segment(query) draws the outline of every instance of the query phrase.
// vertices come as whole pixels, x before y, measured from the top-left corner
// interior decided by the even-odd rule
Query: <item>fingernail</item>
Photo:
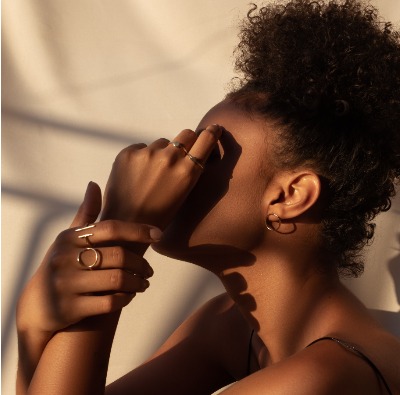
[[[156,228],[150,228],[150,229],[149,233],[152,240],[156,241],[160,241],[162,236],[162,231],[160,229]]]
[[[218,138],[220,137],[222,133],[222,129],[220,125],[216,124],[212,124],[212,125],[207,126],[206,130],[210,131],[211,132]]]
[[[147,270],[147,277],[152,277],[154,274],[154,270],[150,267],[148,267]]]
[[[149,281],[148,280],[144,280],[143,283],[143,289],[147,289],[150,285]]]

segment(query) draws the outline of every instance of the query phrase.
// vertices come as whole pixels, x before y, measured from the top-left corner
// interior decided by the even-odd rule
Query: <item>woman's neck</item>
[[[302,349],[313,340],[319,337],[328,335],[334,328],[333,323],[337,321],[339,312],[338,303],[345,291],[338,278],[336,272],[325,273],[317,269],[320,263],[317,259],[310,256],[301,258],[292,259],[285,255],[267,255],[255,250],[256,264],[225,269],[219,276],[231,298],[236,302],[242,313],[256,331],[268,350],[269,362],[276,362]]]

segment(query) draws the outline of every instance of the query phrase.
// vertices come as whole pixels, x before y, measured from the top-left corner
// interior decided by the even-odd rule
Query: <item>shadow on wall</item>
[[[25,191],[19,190],[5,186],[3,186],[1,193],[15,197],[27,199],[38,202],[47,207],[46,213],[34,225],[31,232],[32,236],[26,248],[23,260],[14,286],[10,304],[6,306],[7,312],[4,317],[6,317],[2,323],[2,347],[1,354],[2,360],[7,353],[12,333],[14,330],[14,316],[19,296],[31,273],[32,259],[37,253],[37,246],[40,245],[40,241],[45,231],[51,224],[65,214],[71,215],[79,206],[68,202],[63,202],[44,196]]]
[[[398,254],[392,259],[388,261],[388,269],[393,279],[397,301],[399,305],[399,312],[394,312],[371,309],[371,312],[376,319],[388,330],[395,335],[400,338],[400,248],[398,248]],[[397,236],[400,247],[400,232]]]

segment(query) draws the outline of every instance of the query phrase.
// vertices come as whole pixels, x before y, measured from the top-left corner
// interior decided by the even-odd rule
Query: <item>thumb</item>
[[[101,189],[100,189],[99,185],[91,181],[88,185],[86,191],[83,202],[81,204],[70,227],[83,226],[89,223],[95,222],[100,212],[102,203]]]

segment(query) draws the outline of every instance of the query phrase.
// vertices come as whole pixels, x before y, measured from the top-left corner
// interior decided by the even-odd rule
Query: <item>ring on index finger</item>
[[[85,234],[80,235],[79,234],[78,239],[85,239],[87,245],[91,247],[93,246],[89,239],[90,236],[93,236],[93,233],[86,233],[85,231]],[[86,231],[95,227],[97,225],[93,224],[89,225],[90,224],[86,224],[85,227],[75,229],[75,232],[79,232],[84,230]]]
[[[94,248],[89,247],[82,250],[78,253],[77,260],[81,265],[90,270],[94,269],[98,264],[99,266],[101,259],[101,254],[99,250]],[[94,258],[95,258],[94,262],[88,265],[82,260],[82,256],[85,251],[90,251],[94,252]]]
[[[173,141],[168,144],[170,144],[179,149],[183,149],[182,150],[186,156],[187,154],[188,156],[188,152],[184,144],[181,143],[177,141]]]

